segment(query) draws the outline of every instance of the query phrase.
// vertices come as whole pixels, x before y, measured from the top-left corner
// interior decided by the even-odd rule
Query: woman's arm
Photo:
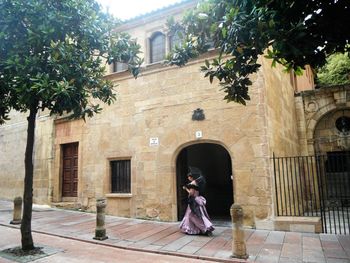
[[[187,191],[189,193],[190,193],[190,189],[189,189],[185,186],[183,186],[183,189]]]
[[[183,186],[183,189],[187,191],[189,195],[194,195],[195,193],[195,189],[186,187],[187,186]]]

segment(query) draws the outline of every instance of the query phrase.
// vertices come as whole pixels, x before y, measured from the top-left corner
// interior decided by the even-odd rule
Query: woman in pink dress
[[[206,199],[200,195],[200,190],[204,188],[205,181],[204,177],[197,173],[190,172],[187,176],[190,183],[182,188],[188,192],[188,205],[183,219],[180,224],[180,228],[181,232],[192,235],[201,234],[211,236],[214,229],[213,225],[210,220],[205,206],[206,204]]]

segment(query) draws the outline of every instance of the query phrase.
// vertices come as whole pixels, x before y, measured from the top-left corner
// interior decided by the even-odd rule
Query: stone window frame
[[[112,73],[117,73],[124,72],[128,70],[128,66],[127,63],[119,62],[113,62],[111,66],[112,66],[111,69],[112,69]]]
[[[182,35],[183,33],[183,37],[184,37],[184,33],[183,30],[177,30],[177,31],[172,34],[170,34],[168,35],[169,41],[169,51],[172,51],[175,47],[176,46],[180,43],[181,45],[181,42],[179,42],[185,38],[180,39],[179,34],[178,36],[179,32],[180,31]],[[175,38],[175,42],[174,40]]]
[[[166,29],[165,26],[158,26],[146,32],[145,47],[145,64],[148,65],[159,64],[165,61],[167,54],[169,54],[170,50],[170,38],[169,33]],[[151,55],[152,57],[151,50],[152,44],[152,40],[157,34],[161,34],[164,36],[165,44],[165,50],[164,59],[160,61],[152,62]]]
[[[149,64],[154,64],[159,63],[165,60],[165,58],[168,52],[167,47],[167,34],[161,31],[154,31],[148,39],[149,46],[148,50],[148,54]],[[160,48],[156,50],[157,52],[158,53],[154,54],[155,53],[153,49],[154,46],[160,44],[153,42],[158,41],[159,36],[160,37],[164,38],[161,41],[160,45],[164,47],[161,50]],[[157,58],[161,56],[163,51],[164,51],[163,55],[164,55],[163,59],[161,59]]]

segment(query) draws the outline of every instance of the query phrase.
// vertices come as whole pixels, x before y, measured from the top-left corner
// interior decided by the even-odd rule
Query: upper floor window
[[[175,47],[181,47],[182,45],[182,43],[184,39],[184,33],[181,31],[177,31],[171,36],[170,37],[170,49],[173,50],[174,50]]]
[[[165,58],[165,35],[159,32],[158,32],[154,34],[150,40],[150,63],[154,63],[156,62],[163,61]]]
[[[210,40],[206,42],[207,47],[208,45],[208,50],[215,49],[214,41],[212,40]]]
[[[128,69],[128,65],[126,63],[118,62],[114,62],[113,65],[113,72],[119,72],[126,71]]]

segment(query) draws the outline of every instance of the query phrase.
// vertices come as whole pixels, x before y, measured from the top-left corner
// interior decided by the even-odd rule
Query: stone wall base
[[[276,230],[283,231],[300,232],[317,233],[321,233],[322,231],[322,227],[321,218],[319,217],[276,217],[274,221],[274,229]]]
[[[274,221],[270,219],[265,219],[267,220],[256,220],[255,223],[255,228],[258,229],[267,230],[271,231],[275,230],[274,227]]]
[[[77,210],[82,208],[82,205],[80,203],[74,202],[51,202],[51,206],[56,208],[69,209]]]

